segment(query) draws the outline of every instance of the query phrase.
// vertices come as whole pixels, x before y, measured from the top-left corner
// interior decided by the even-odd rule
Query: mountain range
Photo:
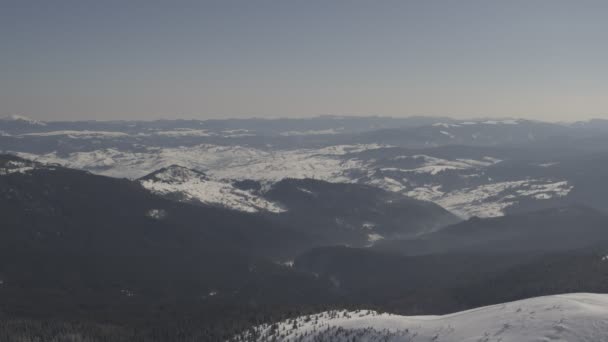
[[[522,311],[500,309],[513,307],[512,301],[563,293],[608,292],[608,202],[603,171],[608,165],[608,132],[601,121],[562,124],[510,119],[457,120],[446,118],[410,118],[406,119],[330,117],[296,120],[164,120],[152,122],[41,122],[13,116],[0,122],[0,211],[3,223],[0,232],[0,315],[12,331],[37,331],[38,336],[76,330],[95,341],[165,341],[179,333],[183,341],[244,339],[247,333],[261,341],[272,336],[289,342],[304,335],[310,340],[328,338],[409,341],[406,331],[430,338],[482,338],[510,325],[493,339],[516,338],[523,313],[560,305],[565,308],[537,315],[539,324],[530,325],[529,338],[597,336],[579,323],[548,324],[554,313],[574,322],[588,320],[602,324],[602,318],[582,309],[591,300],[601,313],[605,305],[600,295],[574,295],[529,299],[521,303]],[[479,309],[497,320],[485,320],[471,312],[448,314],[501,303],[510,304]],[[449,315],[444,318],[410,318],[414,315]],[[429,322],[414,328],[411,319]],[[51,319],[71,326],[59,329]],[[563,334],[547,332],[557,326]]]

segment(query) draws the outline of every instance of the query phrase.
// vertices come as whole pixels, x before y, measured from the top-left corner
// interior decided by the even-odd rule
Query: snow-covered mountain
[[[584,167],[587,162],[600,163],[608,138],[601,122],[562,124],[513,119],[492,119],[460,120],[444,118],[409,118],[405,119],[325,117],[302,120],[178,120],[90,122],[44,122],[45,126],[30,124],[31,120],[18,118],[0,121],[0,150],[16,154],[25,158],[89,171],[101,175],[138,179],[157,170],[175,165],[204,172],[209,181],[228,183],[238,180],[253,180],[269,183],[275,183],[287,178],[320,180],[337,183],[353,183],[369,185],[417,199],[434,202],[462,218],[502,216],[513,212],[578,202],[593,206],[602,198],[597,188],[603,165]],[[571,161],[585,155],[593,156],[584,161]],[[596,207],[608,210],[608,201]]]
[[[332,311],[285,321],[277,324],[260,326],[255,329],[255,334],[250,332],[234,339],[236,341],[333,341],[337,342],[360,341],[410,342],[415,341],[443,341],[447,342],[476,341],[490,342],[507,341],[527,342],[538,341],[566,341],[575,342],[608,340],[608,294],[575,293],[540,297],[484,307],[442,316],[401,316],[364,310],[356,311]]]
[[[264,182],[253,180],[222,180],[213,179],[201,172],[174,165],[154,172],[137,180],[143,187],[154,193],[173,200],[217,206],[252,213],[272,214],[268,218],[306,233],[314,233],[322,244],[346,244],[356,246],[372,246],[377,240],[419,235],[437,230],[449,224],[459,222],[458,218],[434,203],[412,199],[397,193],[383,190],[376,187],[351,183],[334,183],[311,179],[283,179],[277,182]]]
[[[382,147],[376,144],[366,145],[339,145],[316,149],[264,149],[242,146],[227,146],[202,144],[188,147],[183,146],[166,148],[150,147],[136,151],[113,148],[69,153],[65,154],[54,152],[45,154],[17,153],[23,157],[49,163],[58,163],[68,167],[87,170],[98,174],[115,177],[124,177],[134,179],[142,177],[163,167],[178,165],[191,169],[204,170],[207,175],[219,179],[249,179],[277,181],[286,178],[314,178],[335,181],[346,181],[350,180],[344,174],[351,170],[355,170],[363,166],[360,161],[353,159],[344,160],[341,156],[362,151]]]
[[[144,318],[147,312],[163,319],[185,307],[165,307],[167,297],[210,313],[196,317],[226,321],[230,330],[193,339],[216,341],[243,331],[251,325],[249,309],[255,311],[255,317],[273,317],[279,321],[298,312],[317,312],[334,308],[373,308],[410,315],[443,314],[526,297],[568,292],[608,293],[606,219],[608,183],[603,172],[608,166],[608,134],[592,125],[573,126],[517,120],[474,120],[426,119],[417,123],[407,120],[328,118],[321,120],[184,120],[32,123],[27,120],[0,120],[0,151],[30,159],[5,156],[0,162],[0,194],[6,267],[0,269],[0,297],[5,296],[6,311],[39,313],[40,303],[58,303],[51,297],[69,288],[79,300],[69,300],[76,310],[88,307],[119,318],[126,310]],[[570,340],[583,336],[591,340],[607,339],[580,328],[584,319],[604,330],[594,317],[577,316],[582,304],[560,304],[524,307],[490,307],[454,315],[422,318],[350,313],[343,322],[334,314],[285,322],[276,339],[294,340],[292,333],[302,332],[296,340],[413,340],[456,341],[525,340],[529,337]],[[41,289],[50,295],[38,300]],[[47,305],[55,315],[57,305]],[[264,334],[272,326],[257,329]]]
[[[179,166],[173,165],[166,168],[161,169],[144,177],[139,180],[142,186],[154,193],[171,197],[181,201],[192,202],[198,202],[210,205],[214,205],[246,212],[253,212],[264,211],[274,213],[279,213],[284,211],[281,206],[265,199],[257,195],[250,191],[240,189],[236,187],[229,181],[224,181],[212,180],[203,173]]]
[[[17,123],[22,124],[37,126],[46,126],[46,123],[26,117],[27,116],[13,114],[13,115],[6,116],[4,117],[0,117],[0,121]]]
[[[501,174],[502,156],[481,155],[476,157],[444,156],[425,154],[415,151],[375,144],[337,145],[313,149],[264,149],[242,146],[202,145],[160,148],[150,147],[135,151],[112,148],[63,154],[55,152],[46,154],[18,153],[22,157],[87,170],[98,174],[116,177],[139,178],[161,168],[179,165],[189,169],[204,171],[208,178],[205,182],[197,182],[199,190],[193,190],[194,184],[184,184],[161,189],[160,182],[155,182],[158,192],[189,191],[188,197],[201,197],[200,184],[208,184],[206,191],[219,191],[220,185],[211,190],[212,181],[227,183],[223,180],[240,180],[249,179],[274,183],[286,178],[303,179],[307,178],[327,181],[366,184],[421,200],[431,201],[464,218],[472,216],[489,217],[504,215],[506,210],[524,201],[542,201],[564,198],[574,187],[565,178],[509,174],[505,177]],[[535,170],[547,171],[545,164],[530,166]],[[224,189],[221,193],[232,193],[232,190]],[[236,197],[249,195],[239,193]],[[213,198],[210,193],[206,198]],[[260,203],[262,208],[267,206]]]

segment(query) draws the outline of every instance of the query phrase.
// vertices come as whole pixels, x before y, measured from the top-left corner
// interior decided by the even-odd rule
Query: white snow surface
[[[280,135],[283,136],[297,136],[318,135],[331,135],[340,134],[343,129],[342,126],[341,128],[335,129],[334,128],[330,129],[318,130],[296,131],[291,131],[281,132]]]
[[[167,212],[163,209],[151,209],[146,212],[146,216],[151,218],[159,220],[164,218],[167,216]]]
[[[521,198],[528,197],[543,200],[567,196],[573,187],[566,181],[553,182],[544,180],[531,180],[508,181],[482,185],[476,187],[457,190],[445,193],[441,191],[441,185],[418,187],[406,193],[409,197],[435,202],[451,212],[464,218],[473,216],[484,217],[492,217],[503,216],[505,209],[517,203]]]
[[[453,127],[459,127],[461,126],[457,124],[443,123],[435,123],[431,126],[438,127],[448,128]]]
[[[196,201],[211,205],[216,205],[236,210],[247,212],[251,212],[266,211],[275,213],[279,213],[285,211],[280,205],[269,201],[249,191],[243,190],[237,188],[227,181],[219,181],[210,179],[203,174],[194,171],[189,169],[177,166],[172,166],[164,170],[158,172],[148,179],[139,181],[144,187],[154,193],[163,195],[174,194],[178,194],[185,201]]]
[[[173,165],[180,165],[190,169],[201,170],[213,178],[222,179],[247,179],[276,181],[286,178],[312,178],[340,182],[348,182],[349,178],[343,175],[346,170],[363,168],[363,162],[354,159],[342,160],[339,155],[384,147],[376,144],[366,145],[340,145],[317,149],[277,150],[264,150],[240,146],[223,146],[203,144],[190,147],[164,148],[149,148],[144,152],[130,152],[113,149],[106,149],[87,152],[75,152],[66,157],[53,153],[38,155],[23,153],[16,153],[21,157],[47,163],[57,163],[68,167],[87,170],[99,174],[115,177],[140,178],[161,168]]]
[[[415,160],[419,160],[423,162],[423,164],[417,168],[411,169],[383,168],[382,171],[399,171],[404,172],[427,173],[432,175],[436,175],[447,170],[462,170],[483,167],[487,167],[501,162],[501,160],[489,157],[484,157],[483,160],[463,159],[448,160],[440,158],[424,155],[413,155],[411,156],[399,156],[392,158],[395,160],[411,159]]]
[[[388,146],[374,144],[339,145],[316,149],[262,149],[237,145],[225,146],[202,144],[188,147],[162,148],[150,147],[139,152],[103,149],[86,152],[75,152],[66,156],[55,153],[40,155],[17,152],[18,156],[46,163],[54,163],[107,176],[137,179],[163,168],[176,165],[206,173],[207,181],[193,179],[181,184],[158,182],[145,184],[148,188],[159,193],[182,192],[188,198],[211,204],[221,204],[247,211],[260,210],[277,211],[277,207],[263,201],[251,192],[234,189],[231,185],[234,180],[253,179],[268,185],[286,178],[309,178],[333,182],[362,183],[375,186],[422,200],[434,202],[464,219],[472,216],[487,217],[503,216],[506,208],[518,203],[522,198],[545,200],[567,196],[573,187],[562,179],[517,179],[505,181],[496,181],[484,176],[484,169],[495,165],[502,160],[487,156],[479,159],[445,159],[421,154],[396,156],[391,159],[394,164],[414,165],[407,168],[397,167],[388,167],[384,164],[376,164],[375,159],[360,159],[356,152],[383,148]],[[464,178],[487,178],[483,184],[446,190],[442,185],[441,177],[449,172],[455,173]],[[243,199],[252,200],[253,205],[243,206]],[[416,177],[432,177],[422,183]],[[304,193],[309,189],[301,189]]]
[[[376,233],[372,233],[368,234],[368,240],[369,244],[366,246],[370,247],[372,246],[377,242],[382,240],[385,238],[381,235]]]
[[[460,125],[477,125],[481,124],[486,125],[516,125],[521,123],[521,120],[515,119],[506,119],[504,120],[494,120],[474,121],[465,121],[460,123]]]
[[[268,324],[255,328],[262,334],[256,341],[271,341],[276,335],[276,341],[324,341],[347,342],[352,340],[370,342],[374,341],[397,342],[427,341],[446,342],[521,342],[564,341],[575,342],[608,341],[608,294],[575,293],[568,294],[539,297],[479,308],[441,316],[403,316],[388,314],[381,314],[371,311],[333,311],[286,321],[279,323],[274,333]],[[252,336],[245,335],[234,338],[235,341],[250,341]]]
[[[520,122],[517,120],[510,119],[506,120],[489,120],[482,122],[483,124],[490,125],[504,124],[507,125],[516,125]]]
[[[440,131],[440,133],[449,137],[453,139],[454,137],[454,135],[446,131]]]

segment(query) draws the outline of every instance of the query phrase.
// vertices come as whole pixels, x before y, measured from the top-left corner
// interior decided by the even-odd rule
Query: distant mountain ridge
[[[375,307],[407,314],[445,313],[503,301],[555,293],[584,291],[607,292],[608,261],[607,218],[603,212],[581,206],[565,206],[484,219],[475,218],[463,221],[436,205],[364,184],[334,183],[310,179],[286,179],[267,185],[254,180],[226,181],[233,189],[244,190],[284,208],[286,212],[242,212],[204,203],[186,203],[151,192],[138,181],[101,176],[79,170],[22,159],[12,155],[0,155],[0,211],[3,221],[0,231],[0,298],[6,315],[47,315],[58,318],[81,313],[100,320],[119,319],[132,323],[141,318],[165,321],[178,311],[190,316],[205,313],[204,320],[212,324],[255,312],[266,313],[264,305],[282,313],[304,307]],[[202,173],[172,166],[151,175],[148,179],[174,186],[195,179],[206,182],[214,179]],[[285,316],[266,316],[263,322]]]
[[[588,207],[580,206],[566,206],[510,215],[494,218],[474,218],[446,227],[439,231],[428,234],[415,240],[386,241],[376,247],[380,249],[411,255],[454,253],[537,253],[560,252],[588,247],[603,242],[608,242],[608,216],[604,213]]]
[[[6,125],[15,124],[15,123],[28,125],[39,126],[46,126],[45,122],[32,119],[25,116],[14,114],[6,116],[0,117],[0,121],[1,121]]]

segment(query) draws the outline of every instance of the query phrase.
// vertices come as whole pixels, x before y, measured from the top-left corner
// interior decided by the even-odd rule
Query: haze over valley
[[[185,340],[346,340],[354,339],[410,341],[417,337],[451,341],[488,336],[527,340],[560,336],[572,341],[601,336],[606,318],[584,309],[588,300],[605,311],[605,295],[575,294],[608,291],[608,218],[602,170],[608,160],[608,127],[602,119],[560,124],[518,119],[464,121],[450,118],[328,117],[289,119],[42,122],[17,115],[0,120],[2,154],[0,174],[4,226],[3,233],[2,296],[9,331],[26,328],[28,334],[50,334],[39,324],[52,315],[88,338],[175,340],[173,324],[187,326]],[[489,307],[493,320],[464,313],[453,321],[395,316],[441,315],[523,299],[517,310]],[[533,317],[538,305],[555,308],[555,315]],[[8,318],[39,316],[26,323]],[[540,299],[529,298],[563,293],[574,294]],[[588,320],[597,320],[592,331],[585,327]],[[154,327],[139,321],[139,316],[152,321]],[[102,329],[90,324],[106,319]],[[196,317],[187,324],[182,315]],[[538,325],[528,325],[526,320],[538,320]]]
[[[1,0],[0,5],[0,317],[0,342],[589,342],[608,341],[608,44],[608,2],[595,0],[433,0],[304,0],[170,0]]]

